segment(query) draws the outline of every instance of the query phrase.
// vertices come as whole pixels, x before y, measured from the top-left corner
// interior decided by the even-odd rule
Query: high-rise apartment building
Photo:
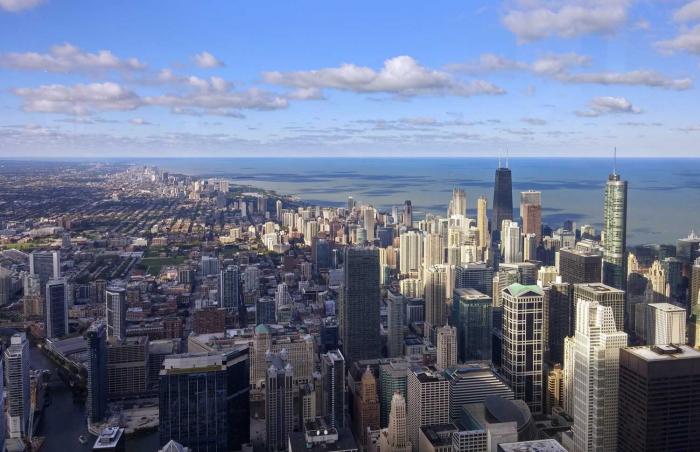
[[[448,369],[454,367],[457,363],[458,359],[457,352],[457,332],[456,328],[445,324],[444,326],[437,328],[436,353],[436,364],[439,369]]]
[[[107,322],[106,331],[108,340],[120,341],[126,338],[126,317],[127,307],[126,292],[125,288],[117,285],[111,285],[106,289],[105,294],[106,310],[105,310]]]
[[[521,192],[520,205],[520,213],[522,224],[522,233],[526,235],[529,234],[535,234],[535,240],[536,246],[541,243],[542,231],[542,225],[541,214],[542,210],[541,199],[541,192],[532,190]]]
[[[513,284],[502,290],[503,308],[503,324],[502,367],[504,375],[515,395],[515,398],[525,400],[533,414],[538,414],[542,412],[543,393],[543,301],[544,295],[540,286],[530,285]]]
[[[202,256],[201,261],[201,273],[203,277],[213,276],[220,273],[220,265],[218,257],[214,256]]]
[[[523,258],[521,235],[521,229],[516,221],[514,222],[506,220],[502,225],[501,236],[502,245],[504,250],[504,257],[503,262],[509,264],[522,262]]]
[[[60,266],[60,251],[34,251],[29,255],[30,274],[39,276],[39,284],[42,290],[42,296],[43,294],[43,290],[50,279],[57,279],[61,277]]]
[[[507,168],[498,168],[495,173],[495,177],[493,203],[493,214],[492,231],[501,230],[503,220],[513,220],[512,184],[511,169]]]
[[[626,290],[626,238],[627,216],[627,181],[621,180],[620,175],[615,172],[610,175],[606,184],[604,206],[604,229],[603,284],[622,290]]]
[[[87,362],[87,371],[88,375],[87,384],[87,411],[89,422],[96,423],[101,422],[105,417],[107,406],[107,354],[106,327],[104,321],[96,321],[91,325],[86,334],[87,350],[88,361]]]
[[[407,385],[408,396],[407,401],[408,410],[407,415],[407,423],[409,440],[412,446],[413,452],[418,452],[418,434],[421,427],[449,422],[449,383],[445,376],[435,368],[421,367],[408,370]]]
[[[164,359],[160,373],[159,392],[159,429],[161,446],[173,439],[195,450],[212,451],[238,450],[249,441],[249,388],[247,383],[248,363],[248,349],[244,345],[224,353],[198,353],[171,355]]]
[[[413,223],[413,212],[412,205],[410,200],[406,200],[404,204],[403,215],[403,225],[408,228],[411,228]]]
[[[458,357],[461,362],[476,360],[491,360],[492,298],[472,288],[455,288],[452,304],[452,323],[457,331],[457,341]]]
[[[423,263],[423,257],[424,247],[423,242],[424,238],[422,233],[418,231],[408,231],[400,235],[399,267],[400,273],[405,274],[415,273],[419,272]]]
[[[345,361],[342,353],[338,350],[332,350],[320,356],[321,361],[322,393],[323,413],[332,427],[341,428],[345,426]]]
[[[377,358],[381,353],[380,330],[380,295],[379,272],[379,259],[378,250],[374,248],[358,248],[350,247],[345,250],[344,269],[344,282],[341,292],[340,308],[341,312],[340,318],[343,343],[343,354],[349,366],[354,361]]]
[[[619,360],[619,396],[617,436],[617,451],[625,452],[689,451],[698,449],[700,442],[700,430],[697,423],[700,418],[700,351],[684,345],[674,346],[659,346],[631,347],[621,349]]]
[[[489,247],[490,240],[490,233],[488,225],[488,216],[487,212],[488,208],[488,201],[485,196],[481,196],[477,202],[477,227],[479,231],[479,245],[483,250]]]
[[[617,435],[619,372],[619,350],[627,345],[627,334],[619,330],[615,322],[612,307],[600,305],[597,301],[579,300],[577,305],[576,326],[573,348],[573,413],[574,423],[572,428],[573,436],[574,452],[611,451],[617,450]]]
[[[575,248],[561,248],[559,251],[559,272],[562,282],[574,284],[593,283],[601,283],[602,261],[602,256],[594,252],[590,252],[579,250]]]
[[[403,352],[404,329],[406,324],[406,296],[392,290],[389,290],[387,294],[387,328],[388,332],[387,343],[387,347],[388,357],[392,358],[402,356]]]
[[[437,233],[429,233],[425,235],[423,242],[424,246],[423,259],[423,268],[428,268],[434,265],[444,264],[444,249],[442,237]]]
[[[31,404],[30,395],[30,380],[29,371],[30,367],[29,345],[25,333],[15,333],[10,340],[10,345],[4,352],[5,379],[6,383],[7,399],[8,432],[9,438],[24,438],[28,433]]]
[[[446,287],[448,283],[448,274],[444,265],[435,265],[426,269],[425,276],[424,294],[425,302],[425,336],[434,339],[434,333],[437,327],[447,324],[448,311],[446,301]]]
[[[221,301],[220,306],[225,309],[232,310],[239,307],[239,289],[240,279],[238,266],[230,265],[220,272],[220,299]]]
[[[46,293],[45,297],[46,303],[46,334],[48,338],[61,338],[68,334],[68,295],[69,288],[67,280],[64,277],[59,279],[50,279],[46,285]]]

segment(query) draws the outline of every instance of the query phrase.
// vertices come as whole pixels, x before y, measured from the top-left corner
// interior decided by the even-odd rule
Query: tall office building
[[[7,397],[8,434],[10,438],[23,438],[28,434],[30,409],[31,409],[29,368],[30,364],[29,345],[25,333],[15,333],[10,340],[10,346],[5,350],[4,355],[5,376]]]
[[[494,269],[483,263],[470,263],[455,267],[455,288],[467,288],[474,289],[489,296],[494,296],[493,289]]]
[[[424,290],[425,306],[425,336],[433,339],[433,345],[435,337],[434,335],[435,329],[447,323],[448,311],[446,301],[446,286],[448,285],[446,266],[442,265],[435,265],[426,269],[425,276]]]
[[[218,257],[214,256],[201,256],[201,273],[203,277],[212,276],[220,273],[220,266]]]
[[[450,419],[453,423],[459,420],[463,411],[463,407],[468,404],[484,403],[491,396],[496,396],[508,400],[514,400],[514,393],[509,387],[492,369],[489,361],[480,361],[462,364],[449,370],[444,373],[449,382],[450,388]]]
[[[503,230],[501,231],[502,243],[504,250],[504,256],[503,263],[520,263],[523,259],[521,236],[521,230],[518,224],[519,223],[507,221],[503,224]]]
[[[10,301],[13,293],[12,278],[12,273],[8,270],[0,266],[0,306],[7,305]],[[27,292],[25,295],[29,295]]]
[[[423,258],[424,246],[423,242],[424,238],[422,233],[417,231],[407,231],[409,232],[402,233],[399,238],[400,242],[399,247],[399,269],[402,274],[408,274],[412,272],[418,272],[423,264]]]
[[[472,288],[455,288],[452,304],[452,324],[456,327],[458,356],[460,362],[476,360],[491,360],[492,298]]]
[[[87,411],[89,422],[94,423],[101,422],[105,417],[107,406],[107,354],[106,331],[105,323],[102,321],[96,321],[89,328],[86,334],[87,352],[88,359],[87,364],[87,371],[88,375],[87,386]]]
[[[340,318],[343,343],[343,352],[348,366],[355,361],[377,358],[381,353],[380,330],[380,295],[379,272],[379,259],[378,250],[374,248],[357,248],[349,247],[345,249],[344,270],[344,283],[341,289],[341,314]]]
[[[648,345],[686,344],[686,309],[669,303],[651,303],[647,305],[646,324],[645,331]]]
[[[487,212],[488,208],[488,201],[485,196],[481,196],[477,202],[477,227],[479,231],[479,246],[483,249],[481,250],[488,248],[490,241],[489,235],[488,220],[488,216]]]
[[[441,327],[437,328],[437,351],[436,364],[439,369],[448,369],[454,367],[457,363],[458,359],[457,354],[457,328],[446,325]]]
[[[367,241],[374,242],[375,236],[376,210],[372,207],[367,207],[363,209],[363,224],[366,231],[367,237]]]
[[[562,283],[560,284],[552,284],[544,288],[544,307],[546,323],[544,334],[545,356],[550,362],[557,363],[563,363],[564,355],[564,338],[574,335],[573,290],[572,284]]]
[[[442,372],[438,371],[434,368],[420,367],[408,370],[407,385],[407,403],[408,407],[407,418],[408,436],[414,452],[418,452],[418,436],[420,428],[428,425],[443,424],[449,422],[449,383]]]
[[[627,215],[627,181],[621,180],[620,175],[615,172],[610,175],[606,184],[604,206],[604,245],[603,268],[603,283],[621,290],[626,290],[626,237]]]
[[[66,279],[63,278],[59,279],[52,279],[47,282],[46,287],[46,334],[48,338],[61,338],[68,334],[68,284]]]
[[[406,297],[399,293],[389,289],[387,296],[387,328],[388,332],[387,343],[387,347],[388,357],[392,358],[402,356],[403,352],[404,329],[406,324]]]
[[[543,343],[542,339],[543,331],[543,302],[544,294],[540,287],[532,285],[513,284],[502,290],[503,308],[503,324],[502,367],[504,375],[514,393],[515,398],[525,400],[533,414],[538,414],[542,413],[543,391]]]
[[[619,331],[624,331],[625,327],[625,291],[598,283],[592,283],[590,284],[575,284],[573,289],[574,309],[574,313],[578,312],[576,306],[580,300],[597,301],[600,305],[612,308],[616,326]],[[576,323],[576,319],[574,316],[574,326]]]
[[[513,220],[512,184],[511,169],[507,168],[498,168],[495,173],[495,177],[493,203],[492,231],[501,230],[503,220]]]
[[[354,403],[355,412],[354,417],[355,422],[354,426],[355,434],[361,444],[366,444],[367,430],[379,430],[380,426],[380,406],[377,389],[377,380],[369,366],[363,372],[359,385]]]
[[[284,351],[276,354],[268,354],[267,358],[269,366],[267,370],[267,375],[265,391],[266,416],[265,420],[266,428],[266,445],[269,452],[283,451],[287,449],[288,438],[294,427],[294,391],[292,366],[286,360],[286,354]]]
[[[345,425],[345,360],[340,350],[332,350],[327,353],[321,355],[322,398],[323,408],[323,413],[329,421],[330,425],[336,428],[343,428]]]
[[[332,267],[331,262],[331,243],[325,239],[316,237],[312,239],[312,261],[314,270],[316,274],[320,273],[322,271],[327,271]]]
[[[407,396],[407,380],[408,362],[404,359],[391,359],[379,364],[380,404],[380,424],[383,429],[388,425],[392,396],[397,391],[405,397]]]
[[[239,307],[239,268],[235,265],[230,265],[220,272],[220,298],[221,302],[220,306],[226,309],[231,310]]]
[[[185,444],[193,450],[212,451],[240,450],[243,444],[249,442],[249,397],[248,374],[249,366],[248,347],[239,346],[227,352],[195,353],[170,355],[163,361],[159,378],[159,429],[161,446],[172,440]]]
[[[466,216],[467,208],[467,198],[464,190],[454,186],[448,212],[448,217],[453,215],[457,215]]]
[[[690,293],[691,306],[694,306],[700,304],[700,258],[697,258],[694,263],[691,270]]]
[[[126,291],[124,287],[114,285],[110,285],[106,290],[105,294],[107,327],[107,336],[108,340],[120,341],[126,338],[126,316],[127,308]]]
[[[526,235],[529,234],[535,234],[536,247],[541,242],[542,234],[541,230],[542,226],[541,214],[542,210],[541,201],[541,192],[530,190],[531,191],[521,192],[520,207],[520,214],[522,221],[522,233]]]
[[[433,265],[444,264],[444,248],[442,238],[439,233],[428,233],[423,240],[424,247],[423,258],[423,268],[428,268]]]
[[[632,347],[623,348],[620,352],[618,424],[617,433],[618,442],[617,451],[624,452],[690,451],[697,450],[700,444],[700,429],[697,424],[700,417],[700,351],[684,345],[674,346],[660,346]]]
[[[619,350],[627,345],[627,334],[619,330],[615,323],[612,308],[600,305],[597,301],[579,300],[577,305],[576,326],[573,348],[574,369],[573,378],[573,434],[574,452],[616,451],[617,439],[619,360]]]
[[[389,416],[388,427],[380,433],[379,446],[379,450],[383,452],[408,452],[412,450],[412,446],[408,438],[407,423],[406,403],[404,398],[400,392],[397,391],[392,394],[391,403],[391,407]]]
[[[403,225],[408,228],[412,228],[413,218],[413,212],[412,205],[410,200],[406,200],[404,204],[403,215]]]
[[[29,261],[31,275],[38,275],[40,282],[40,287],[43,289],[50,279],[57,279],[61,277],[60,268],[60,251],[35,251],[30,254]]]
[[[602,257],[598,254],[575,249],[576,248],[563,248],[559,250],[559,272],[562,282],[574,284],[591,283],[601,283],[602,261]]]

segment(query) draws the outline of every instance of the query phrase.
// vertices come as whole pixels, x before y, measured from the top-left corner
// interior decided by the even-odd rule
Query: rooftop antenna
[[[614,148],[614,162],[613,175],[617,175],[616,167],[617,165],[617,151],[615,146]]]
[[[506,168],[509,168],[509,149],[507,146],[506,153]]]
[[[501,158],[500,149],[497,154],[498,156],[498,168],[501,168]]]

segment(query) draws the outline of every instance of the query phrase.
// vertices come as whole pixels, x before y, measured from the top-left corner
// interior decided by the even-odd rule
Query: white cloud
[[[202,68],[213,68],[225,66],[223,62],[207,51],[204,51],[195,55],[195,59],[196,65]]]
[[[574,112],[577,116],[586,117],[595,117],[607,114],[628,113],[637,114],[642,112],[640,109],[632,105],[630,101],[623,97],[602,96],[593,98],[589,103],[589,109],[587,110]]]
[[[668,53],[673,53],[683,51],[700,55],[700,25],[696,25],[695,27],[689,30],[682,32],[673,39],[660,41],[656,42],[656,47],[663,52]]]
[[[387,93],[407,97],[421,95],[439,95],[470,96],[480,94],[501,94],[505,91],[489,82],[481,80],[465,82],[456,80],[448,73],[427,68],[421,65],[411,56],[398,56],[385,61],[383,66],[380,70],[349,64],[344,64],[338,67],[307,71],[285,72],[265,72],[262,77],[267,83],[303,89],[314,89],[319,90],[327,88],[363,93]]]
[[[673,19],[678,22],[687,22],[694,21],[700,19],[700,0],[693,0],[686,4],[682,7],[674,12]]]
[[[85,115],[99,111],[134,110],[143,104],[140,97],[135,93],[115,83],[106,82],[104,83],[78,84],[73,86],[57,85],[43,85],[36,88],[18,88],[12,91],[23,99],[23,110],[31,112],[58,113],[78,115]]]
[[[539,126],[548,124],[547,123],[547,121],[541,118],[525,117],[526,118],[521,118],[521,121],[531,125]]]
[[[65,73],[72,72],[97,72],[109,70],[132,71],[144,70],[145,65],[136,58],[120,59],[108,50],[101,50],[95,53],[88,53],[69,43],[52,46],[48,53],[27,52],[23,53],[9,53],[0,55],[0,66],[13,69],[45,71]]]
[[[141,126],[146,125],[152,125],[152,123],[142,118],[138,117],[128,120],[130,121],[128,122],[133,125]]]
[[[43,0],[0,0],[0,9],[10,12],[18,12],[24,10],[31,9],[39,5],[45,1]]]
[[[537,59],[530,63],[521,61],[510,60],[500,56],[491,54],[482,55],[477,63],[464,63],[448,65],[448,70],[470,73],[478,73],[498,71],[528,71],[540,76],[554,79],[565,83],[584,84],[619,85],[655,87],[678,90],[685,90],[691,88],[693,84],[692,78],[685,78],[673,79],[651,70],[637,70],[625,72],[574,72],[574,70],[590,65],[591,57],[574,53],[566,53],[564,54],[550,54]]]
[[[630,2],[626,0],[565,0],[553,2],[535,1],[522,2],[518,8],[508,10],[503,18],[503,24],[517,37],[519,42],[524,43],[546,38],[552,36],[571,38],[593,33],[598,34],[613,34],[627,19],[627,10]]]

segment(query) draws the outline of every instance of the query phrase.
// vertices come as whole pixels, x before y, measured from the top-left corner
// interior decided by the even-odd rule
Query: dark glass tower
[[[378,249],[372,248],[347,248],[345,254],[344,282],[341,292],[341,325],[343,348],[343,354],[349,367],[355,361],[378,358],[381,354],[380,329],[380,295],[379,272],[379,258]]]
[[[622,290],[626,290],[626,231],[627,209],[627,182],[622,180],[616,172],[609,176],[606,184],[604,206],[604,245],[603,268],[603,283],[612,287]]]
[[[104,321],[97,321],[91,325],[86,334],[87,343],[88,361],[87,408],[89,421],[94,423],[102,421],[104,419],[107,406],[107,356],[106,329]]]
[[[500,231],[503,220],[513,220],[512,183],[511,169],[507,168],[498,168],[495,174],[495,178],[493,202],[493,218],[492,231]],[[500,239],[500,234],[495,234],[494,239]]]

